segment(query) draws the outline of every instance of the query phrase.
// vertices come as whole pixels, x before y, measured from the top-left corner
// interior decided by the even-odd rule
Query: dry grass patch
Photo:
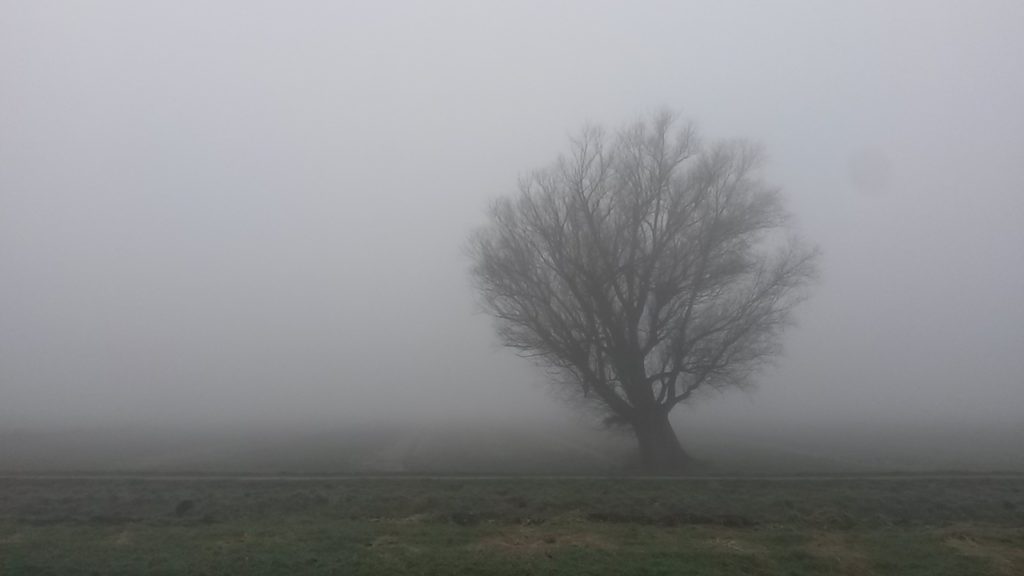
[[[1024,573],[1024,531],[1013,531],[990,529],[982,529],[966,526],[954,526],[942,531],[943,543],[961,554],[986,561],[996,570],[996,574],[1017,576]]]
[[[581,548],[607,550],[618,546],[603,535],[582,531],[542,532],[531,530],[516,530],[503,532],[483,539],[476,543],[476,547],[486,550],[497,550],[518,553],[528,553],[546,552],[561,548]]]
[[[127,546],[133,544],[135,539],[133,531],[125,529],[119,532],[114,539],[114,546]]]
[[[846,535],[835,533],[816,533],[808,546],[808,551],[815,556],[833,564],[839,574],[846,576],[865,576],[874,574],[870,567],[869,557],[856,544],[852,543]]]
[[[420,524],[426,522],[430,519],[428,515],[420,513],[402,517],[397,519],[393,520],[394,523],[399,524]]]
[[[767,547],[763,544],[752,542],[747,539],[742,537],[743,532],[725,529],[705,529],[700,533],[706,533],[710,532],[710,537],[706,538],[701,541],[705,547],[715,551],[728,554],[749,555],[763,555],[769,552]]]

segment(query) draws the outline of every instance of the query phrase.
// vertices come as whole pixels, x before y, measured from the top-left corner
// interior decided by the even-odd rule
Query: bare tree
[[[610,136],[598,128],[589,128],[571,142],[571,153],[521,181],[518,197],[499,199],[491,209],[489,223],[472,237],[473,273],[485,310],[495,318],[503,343],[553,369],[559,380],[604,411],[608,423],[632,427],[645,469],[660,472],[678,470],[690,461],[670,424],[669,412],[703,390],[747,386],[756,370],[779,353],[780,336],[815,273],[816,249],[803,245],[792,233],[778,191],[756,179],[760,150],[740,140],[701,146],[692,124],[680,122],[668,112],[637,122]]]

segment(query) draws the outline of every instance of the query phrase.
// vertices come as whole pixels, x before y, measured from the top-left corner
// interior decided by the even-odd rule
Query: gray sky
[[[615,125],[667,105],[696,120],[707,138],[744,136],[763,143],[770,156],[765,176],[783,187],[804,234],[824,249],[823,278],[789,336],[787,354],[754,393],[707,399],[681,413],[697,420],[729,417],[825,422],[841,419],[1012,420],[1024,414],[1024,14],[1021,2],[460,2],[402,3],[282,2],[0,1],[0,424],[193,423],[559,416],[538,370],[499,349],[488,319],[475,313],[462,245],[493,197],[514,191],[517,175],[550,162],[585,121]]]

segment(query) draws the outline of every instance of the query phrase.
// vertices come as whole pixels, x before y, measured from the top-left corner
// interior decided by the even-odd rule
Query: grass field
[[[904,478],[884,479],[724,480],[706,479],[318,479],[288,480],[16,479],[0,479],[0,574],[449,574],[906,574],[911,575],[1024,574],[1024,480],[1017,478]]]

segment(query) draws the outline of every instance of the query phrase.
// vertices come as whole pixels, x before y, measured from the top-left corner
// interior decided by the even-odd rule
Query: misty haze
[[[365,518],[424,518],[431,537],[461,529],[489,530],[473,554],[517,553],[527,572],[602,573],[587,563],[544,568],[565,549],[627,555],[615,530],[635,524],[653,532],[709,524],[745,551],[770,546],[742,530],[790,522],[861,547],[849,557],[881,558],[868,534],[883,527],[935,544],[935,564],[807,565],[805,573],[993,573],[1024,573],[1024,67],[1024,7],[1015,2],[484,3],[0,2],[0,573],[188,573],[169,565],[118,568],[107,552],[66,566],[32,554],[26,526],[63,521],[82,528],[81,544],[136,528],[158,532],[162,522],[205,530],[264,513],[269,523],[337,505],[347,527],[378,543]],[[486,564],[430,564],[410,543],[371,553],[362,573],[405,573],[417,557],[427,572],[505,573]],[[801,479],[762,498],[748,485],[717,507],[723,483],[794,478],[849,483],[850,510]],[[203,477],[230,483],[264,478],[257,501]],[[752,551],[734,573],[782,573]],[[332,482],[291,509],[293,483]],[[466,498],[452,503],[427,479],[453,478]],[[321,559],[287,573],[353,573]],[[992,527],[962,539],[935,530],[975,523]],[[884,489],[866,479],[894,475],[917,487]],[[489,549],[506,525],[518,527],[516,544]],[[127,479],[166,484],[155,497]],[[238,563],[195,563],[228,574]],[[620,510],[603,499],[608,491],[624,495]],[[772,507],[806,498],[808,509]]]

